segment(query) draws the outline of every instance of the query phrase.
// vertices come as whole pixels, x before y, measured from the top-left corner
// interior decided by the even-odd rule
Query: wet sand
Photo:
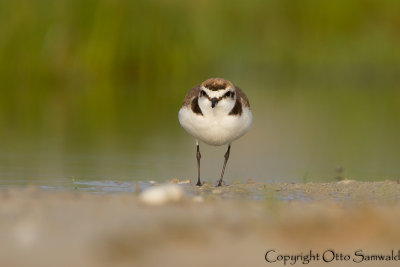
[[[393,249],[395,254],[400,248],[400,185],[396,182],[366,182],[344,181],[333,183],[314,183],[298,184],[276,183],[268,184],[251,181],[215,188],[211,183],[199,188],[178,180],[174,180],[184,191],[184,196],[175,202],[152,207],[139,201],[139,192],[106,194],[62,191],[47,191],[34,186],[0,191],[0,266],[198,266],[213,265],[226,266],[284,266],[283,262],[267,263],[264,258],[267,251],[273,249],[270,259],[275,259],[280,254],[306,254],[310,252],[322,254],[329,249],[352,256],[350,260],[334,260],[328,264],[321,259],[307,265],[316,266],[348,266],[398,266],[400,261],[364,261],[360,263],[352,262],[356,250],[362,249],[364,254],[390,254]],[[296,266],[304,265],[297,261]]]

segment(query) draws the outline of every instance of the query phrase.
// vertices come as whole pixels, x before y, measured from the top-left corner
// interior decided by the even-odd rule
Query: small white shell
[[[345,180],[338,181],[337,184],[341,184],[345,185],[355,182],[355,180],[343,179]]]
[[[168,184],[166,185],[154,186],[142,192],[139,196],[139,200],[143,203],[153,206],[159,206],[168,203],[173,202],[177,202],[183,199],[184,195],[183,189],[181,187],[174,184]]]

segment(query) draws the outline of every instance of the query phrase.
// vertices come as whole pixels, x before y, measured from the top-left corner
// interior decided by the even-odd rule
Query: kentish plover
[[[179,112],[179,121],[182,127],[190,134],[196,138],[198,174],[198,181],[196,185],[201,186],[200,175],[200,160],[201,156],[199,148],[199,140],[207,144],[215,146],[219,146],[228,144],[227,152],[225,154],[225,159],[222,170],[220,179],[217,186],[221,186],[223,179],[225,168],[229,157],[231,144],[235,140],[241,137],[250,129],[252,122],[252,115],[248,99],[241,89],[234,85],[230,81],[220,78],[211,78],[194,87],[187,93],[182,106]]]

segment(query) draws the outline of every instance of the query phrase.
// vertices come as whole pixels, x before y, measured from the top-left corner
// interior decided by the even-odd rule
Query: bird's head
[[[212,78],[205,81],[200,85],[200,89],[198,99],[198,103],[200,107],[203,112],[216,114],[217,113],[229,113],[235,105],[236,99],[236,93],[234,85],[230,81],[220,78]]]

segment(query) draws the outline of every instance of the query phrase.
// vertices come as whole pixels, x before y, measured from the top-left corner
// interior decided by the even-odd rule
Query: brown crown
[[[215,91],[222,90],[228,87],[234,88],[234,87],[231,82],[222,78],[210,78],[202,83],[202,86],[210,90]]]

